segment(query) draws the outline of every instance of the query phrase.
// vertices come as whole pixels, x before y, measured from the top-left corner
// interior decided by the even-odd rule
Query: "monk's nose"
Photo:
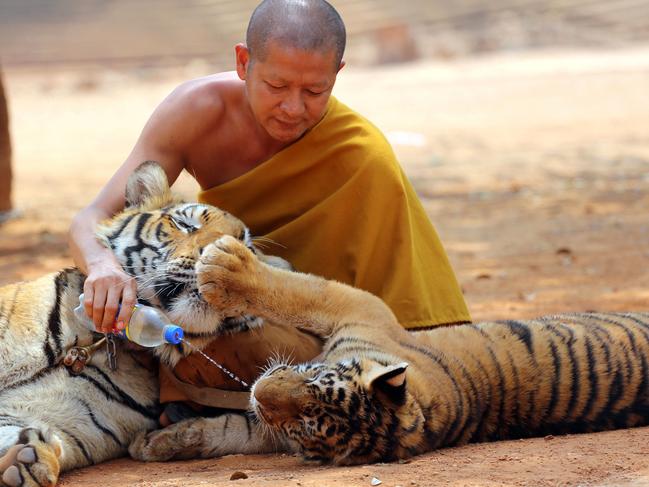
[[[295,119],[302,116],[306,110],[304,101],[299,93],[290,93],[283,99],[281,105],[280,104],[282,110],[285,114],[293,119]]]

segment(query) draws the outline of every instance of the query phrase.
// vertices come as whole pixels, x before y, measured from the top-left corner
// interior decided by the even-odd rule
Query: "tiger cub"
[[[259,422],[258,429],[276,437],[280,445],[298,450],[306,460],[347,464],[394,461],[438,448],[471,442],[641,426],[649,423],[649,313],[581,313],[552,316],[533,320],[478,323],[411,333],[404,331],[384,302],[366,292],[310,275],[274,269],[259,261],[242,243],[227,235],[205,249],[197,266],[199,291],[212,305],[229,313],[251,313],[273,321],[286,323],[326,339],[322,360],[300,365],[277,364],[269,368],[252,386],[251,408]],[[219,453],[223,418],[184,421],[166,432],[139,436],[131,450],[135,457],[153,459],[162,452],[191,451],[198,456],[212,456]],[[173,433],[174,445],[162,442],[162,436]]]
[[[158,403],[157,367],[146,367],[126,344],[120,343],[117,350],[118,370],[111,371],[101,349],[80,374],[74,375],[61,362],[69,347],[90,345],[97,338],[75,319],[74,313],[85,278],[78,269],[69,269],[28,282],[0,287],[0,486],[54,486],[61,471],[109,460],[126,454],[128,446],[139,431],[155,429],[160,411]],[[244,329],[260,321],[244,319],[224,320],[225,315],[208,304],[199,293],[194,266],[202,249],[209,243],[224,235],[233,236],[255,252],[248,230],[241,221],[218,209],[207,205],[183,203],[170,193],[165,174],[156,163],[144,163],[130,178],[126,191],[127,208],[101,226],[97,237],[113,251],[122,265],[137,280],[139,301],[161,307],[174,322],[182,323],[187,339],[200,348],[222,332]],[[164,345],[153,350],[160,360],[171,366],[191,350],[184,346]],[[236,423],[244,433],[248,428],[243,417],[233,421],[232,435],[237,435]],[[262,442],[256,448],[259,452],[266,448]],[[237,445],[232,453],[246,450]]]

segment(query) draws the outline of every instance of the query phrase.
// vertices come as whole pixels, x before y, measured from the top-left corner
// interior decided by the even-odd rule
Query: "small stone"
[[[236,471],[231,475],[230,480],[234,480],[247,479],[248,477],[248,475],[243,472],[239,471]]]
[[[377,486],[382,484],[382,481],[375,477],[373,477],[370,482],[371,486]]]
[[[549,441],[554,439],[554,436],[552,435],[548,435],[544,437],[544,440]]]
[[[536,294],[535,292],[531,292],[527,293],[519,292],[518,295],[519,300],[530,302],[535,300],[536,298]]]

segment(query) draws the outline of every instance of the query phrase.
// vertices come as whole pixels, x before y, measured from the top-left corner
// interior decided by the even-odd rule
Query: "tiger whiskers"
[[[180,287],[185,285],[185,283],[176,281],[175,282],[167,283],[155,289],[154,297],[160,297],[164,293],[170,292],[172,295]]]
[[[261,372],[260,377],[271,373],[275,370],[281,367],[286,367],[290,366],[289,360],[287,360],[276,351],[275,351],[271,357],[270,357],[265,365],[259,366]]]
[[[262,243],[272,244],[280,247],[286,249],[287,247],[266,236],[258,236],[256,237],[252,237],[251,239],[254,244],[260,246],[259,241],[264,242]]]
[[[255,248],[265,250],[269,247],[268,245],[258,242],[254,242],[253,245]]]
[[[130,281],[135,280],[141,285],[145,286],[154,280],[167,275],[167,266],[147,272],[139,273],[137,275],[131,276],[119,282],[119,284],[124,284]],[[136,266],[124,266],[124,270],[130,271],[134,270]]]
[[[247,414],[248,417],[253,424],[256,425],[262,437],[269,440],[272,444],[274,450],[279,451],[281,442],[284,438],[280,431],[273,428],[268,424],[260,419],[255,411],[254,407],[251,407]]]
[[[283,351],[278,350],[274,350],[267,361],[266,365],[261,365],[258,367],[260,371],[260,375],[262,375],[268,371],[282,366],[289,366],[293,361],[294,356],[292,352],[288,352],[285,348]]]
[[[164,266],[164,267],[145,273],[138,274],[137,276],[132,276],[122,281],[122,284],[129,281],[134,279],[137,280],[139,287],[144,288],[148,286],[153,282],[162,278],[169,278],[170,274],[168,271],[169,266]],[[161,288],[164,289],[168,286],[173,285],[182,285],[186,283],[175,281],[172,283],[166,284]]]
[[[164,271],[169,267],[169,263],[162,263],[158,268],[148,271],[139,272],[142,270],[142,266],[130,265],[123,265],[123,269],[127,271],[136,271],[138,276],[146,275],[157,272]]]

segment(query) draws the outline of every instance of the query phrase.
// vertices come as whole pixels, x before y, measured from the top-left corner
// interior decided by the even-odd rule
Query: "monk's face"
[[[286,46],[280,43],[272,41],[267,44],[266,56],[251,63],[249,51],[242,45],[237,46],[237,71],[241,79],[245,80],[248,98],[255,119],[273,139],[283,142],[293,142],[318,123],[323,116],[339,70],[344,64],[335,69],[335,54],[334,50],[318,51],[307,51]]]

